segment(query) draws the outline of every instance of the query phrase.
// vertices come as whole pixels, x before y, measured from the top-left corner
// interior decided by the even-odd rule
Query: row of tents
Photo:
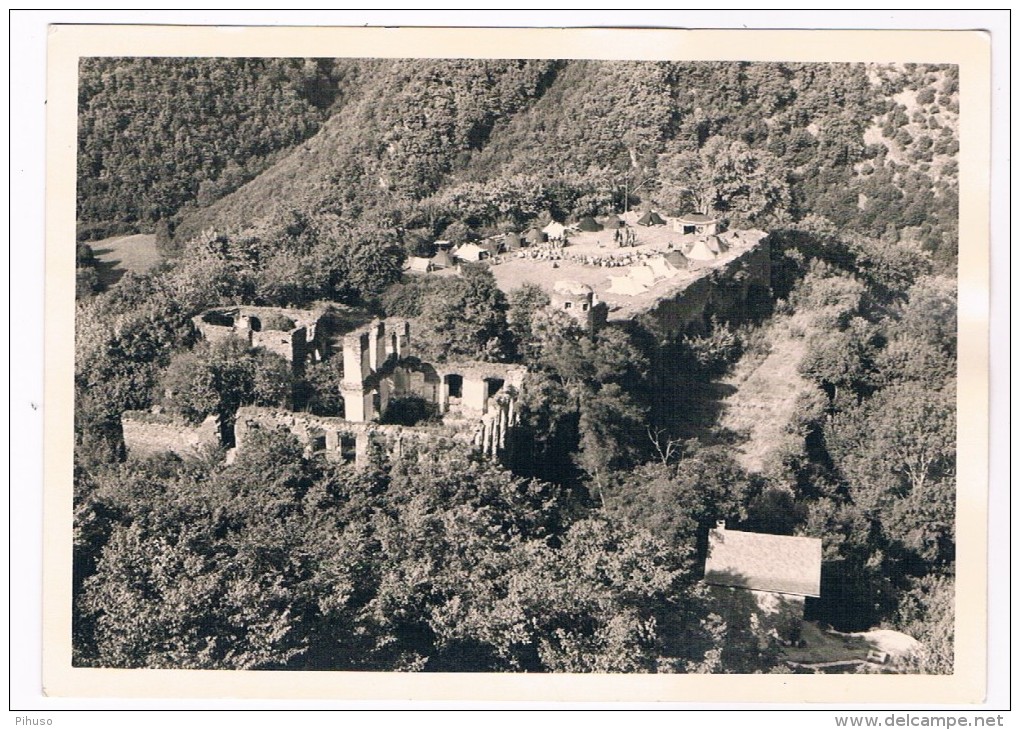
[[[711,235],[686,244],[679,249],[671,250],[660,256],[651,257],[638,264],[631,267],[624,276],[610,276],[611,284],[608,293],[632,296],[646,292],[660,281],[677,276],[682,270],[698,266],[704,262],[712,261],[735,246],[743,246],[755,244],[767,235],[764,231],[754,229],[738,231],[729,231],[721,234]]]
[[[560,238],[571,230],[585,232],[597,232],[605,230],[613,230],[621,228],[626,225],[622,219],[615,215],[611,215],[601,222],[590,216],[581,217],[575,224],[567,226],[554,220],[540,230],[552,239]],[[666,221],[656,211],[648,211],[638,219],[637,225],[650,226],[665,225]]]
[[[688,267],[687,258],[679,251],[672,251],[665,255],[649,258],[639,264],[632,266],[624,276],[609,276],[611,282],[608,292],[612,294],[620,294],[632,296],[644,293],[654,286],[657,282],[677,276],[680,272]]]
[[[524,247],[554,241],[562,241],[570,231],[581,232],[596,232],[623,228],[627,224],[617,215],[611,215],[600,222],[590,216],[583,217],[569,226],[554,220],[543,227],[534,226],[521,233],[512,232],[475,243],[466,243],[449,251],[442,245],[436,255],[430,258],[422,257],[411,257],[408,262],[408,268],[413,271],[424,272],[456,266],[457,262],[476,262],[518,250]],[[688,258],[699,260],[709,260],[726,249],[719,236],[712,236],[702,245],[695,244],[696,250],[687,254]],[[712,225],[708,232],[714,233],[716,220],[699,214],[677,220],[685,225],[684,232],[692,224],[697,224],[700,233],[706,224]],[[639,226],[653,226],[666,225],[667,221],[656,212],[651,210],[644,213],[636,222]],[[442,241],[437,244],[449,243]]]

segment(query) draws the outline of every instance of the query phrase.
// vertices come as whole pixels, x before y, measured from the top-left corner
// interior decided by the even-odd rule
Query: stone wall
[[[327,460],[337,462],[352,462],[359,467],[367,465],[372,448],[379,448],[391,456],[400,456],[406,444],[416,442],[431,444],[444,438],[461,443],[467,447],[472,443],[474,432],[438,425],[423,427],[412,427],[371,423],[354,423],[341,418],[316,416],[311,414],[261,407],[242,407],[237,412],[234,429],[237,454],[241,456],[253,432],[258,430],[285,431],[294,435],[305,448],[305,455],[309,457],[321,454]]]
[[[714,314],[724,318],[743,319],[754,315],[759,299],[767,299],[771,289],[771,270],[770,247],[766,238],[755,246],[742,253],[724,266],[697,280],[673,296],[664,298],[636,318],[646,328],[664,338],[673,337],[689,332],[702,330],[708,317]]]
[[[508,393],[490,399],[489,407],[475,431],[472,441],[475,447],[485,455],[496,459],[506,447],[507,437],[511,429],[519,424],[519,413],[516,397]]]
[[[296,371],[302,371],[306,363],[319,361],[329,355],[328,333],[320,325],[324,317],[324,311],[252,306],[216,307],[191,319],[205,340],[216,343],[231,337],[238,337],[253,347],[260,347],[279,355],[291,363]],[[294,325],[286,330],[273,329],[268,323],[271,318],[288,320]]]
[[[340,390],[344,401],[345,418],[332,418],[278,409],[243,407],[237,411],[233,431],[236,454],[241,453],[252,431],[259,429],[284,430],[297,436],[309,455],[320,453],[332,461],[355,461],[361,465],[374,444],[391,453],[399,452],[405,439],[432,441],[449,437],[494,458],[505,449],[508,431],[518,423],[517,399],[527,371],[523,366],[478,362],[449,362],[435,367],[411,356],[410,325],[405,319],[374,320],[342,335],[343,379]],[[246,334],[253,346],[260,346],[286,356],[289,351],[296,367],[313,354],[313,337],[326,342],[322,325],[302,325],[286,332],[252,327],[254,317],[269,312],[269,308],[242,307],[210,310],[194,320],[207,339]],[[125,439],[129,449],[138,454],[163,453],[196,454],[208,444],[220,445],[217,422],[207,422],[195,428],[161,414],[125,414]],[[377,422],[385,412],[391,399],[417,396],[435,405],[444,423],[419,426],[384,425]],[[229,432],[223,435],[229,444]]]
[[[297,369],[303,367],[309,355],[306,338],[306,330],[304,326],[287,332],[270,330],[256,331],[250,331],[250,345],[254,348],[263,348],[280,356],[289,362]]]
[[[221,442],[219,420],[214,416],[208,416],[200,425],[194,425],[165,414],[142,411],[128,411],[123,414],[121,419],[124,441],[129,457],[143,457],[168,453],[173,453],[185,459],[199,458],[210,451],[219,447]]]

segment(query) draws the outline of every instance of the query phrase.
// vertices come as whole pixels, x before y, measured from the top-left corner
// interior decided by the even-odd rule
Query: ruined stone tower
[[[565,312],[579,322],[588,332],[592,333],[605,324],[608,312],[607,306],[599,300],[590,286],[571,280],[562,280],[555,283],[551,297],[551,307]]]

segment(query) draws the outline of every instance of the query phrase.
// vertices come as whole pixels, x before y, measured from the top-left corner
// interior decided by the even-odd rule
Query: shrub
[[[690,356],[707,374],[716,375],[724,373],[740,356],[742,352],[742,345],[740,337],[729,327],[713,321],[711,333],[701,337],[685,337],[683,343]]]
[[[296,327],[296,323],[288,317],[282,314],[273,312],[275,313],[268,313],[261,317],[262,326],[263,330],[278,331],[288,332]]]
[[[390,401],[381,420],[381,423],[408,426],[412,426],[427,422],[433,422],[438,420],[438,411],[436,405],[418,396],[407,396]]]

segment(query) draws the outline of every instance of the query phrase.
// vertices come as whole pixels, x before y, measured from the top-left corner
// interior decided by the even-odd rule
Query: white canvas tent
[[[422,257],[413,256],[408,259],[407,268],[411,271],[421,273],[427,273],[433,270],[433,264],[431,259]]]
[[[718,236],[712,235],[714,236],[708,236],[705,240],[706,245],[713,253],[718,254],[724,253],[729,249],[725,242]]]
[[[684,252],[688,259],[698,261],[710,261],[715,259],[716,255],[706,244],[704,240],[698,240],[693,243],[688,251]]]
[[[654,272],[649,266],[641,264],[631,267],[628,276],[636,282],[646,287],[650,287],[654,285],[656,281],[656,277]]]
[[[458,248],[454,253],[455,258],[468,262],[475,262],[483,260],[489,256],[489,252],[485,249],[473,243],[466,243]]]
[[[553,220],[541,230],[551,239],[557,239],[562,238],[567,228],[562,224]]]
[[[611,284],[608,292],[612,294],[619,294],[631,296],[641,294],[647,291],[649,288],[637,282],[628,275],[620,276],[611,276],[610,277]]]
[[[650,258],[646,261],[646,265],[651,269],[656,279],[671,278],[677,275],[678,271],[662,256]]]

